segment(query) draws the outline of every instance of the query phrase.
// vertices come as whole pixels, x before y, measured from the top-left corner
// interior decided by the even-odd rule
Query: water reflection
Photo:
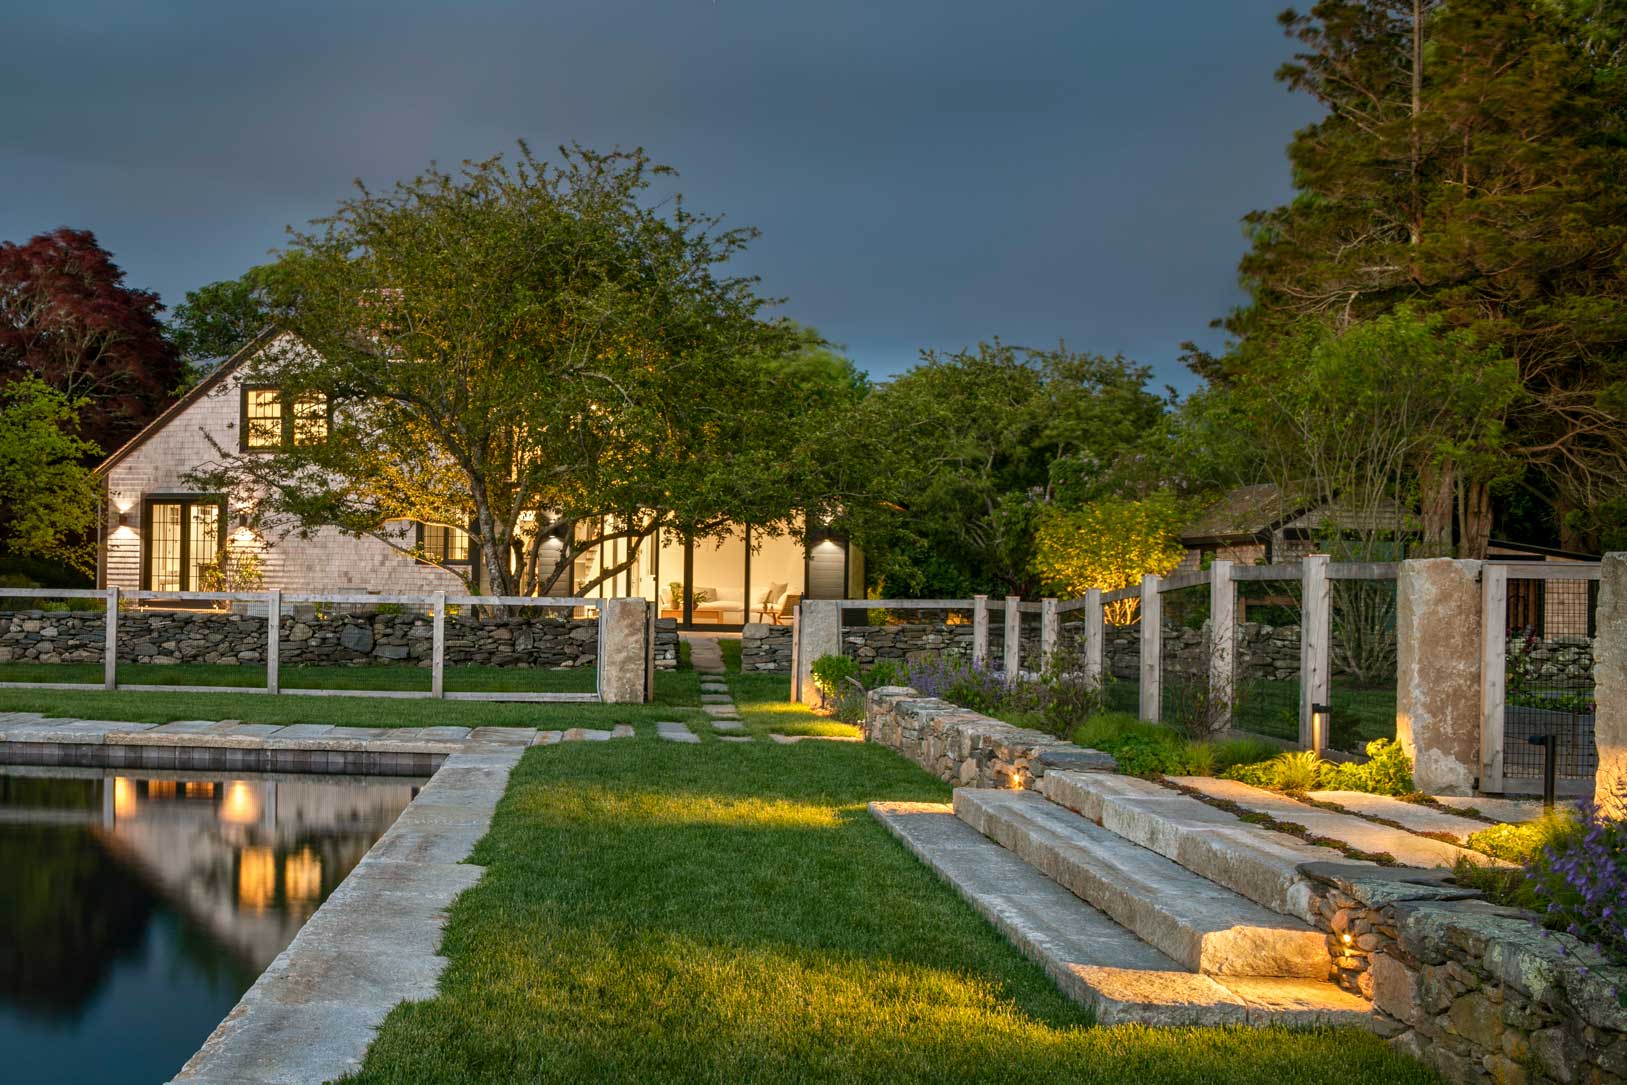
[[[166,1080],[188,1056],[406,805],[423,781],[398,778],[252,776],[38,769],[0,765],[0,1050],[7,1053],[6,1082],[86,1080]]]

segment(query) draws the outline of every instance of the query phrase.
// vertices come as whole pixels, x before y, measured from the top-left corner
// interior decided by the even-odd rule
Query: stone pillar
[[[841,613],[836,600],[804,600],[801,604],[799,620],[799,640],[796,664],[796,679],[799,699],[803,704],[818,705],[819,693],[812,680],[811,669],[814,662],[823,656],[841,654]]]
[[[645,702],[647,656],[645,640],[648,629],[648,601],[641,598],[613,598],[600,601],[600,625],[597,658],[600,697],[606,703],[641,703]]]
[[[1438,558],[1402,561],[1397,586],[1397,738],[1413,762],[1417,788],[1429,794],[1468,795],[1474,791],[1480,764],[1480,682],[1482,605],[1479,561]]]
[[[1595,795],[1598,802],[1617,816],[1627,816],[1627,551],[1605,554],[1602,565],[1594,648],[1596,696],[1595,738],[1599,765],[1595,779]]]

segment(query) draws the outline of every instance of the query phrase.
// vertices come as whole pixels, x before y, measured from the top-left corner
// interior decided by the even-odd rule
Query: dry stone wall
[[[963,786],[1036,789],[1047,770],[1113,770],[1117,766],[1110,755],[1067,742],[1040,731],[1017,727],[963,708],[942,699],[923,697],[907,687],[881,687],[866,694],[865,739],[892,748],[943,780]]]
[[[284,665],[399,663],[429,666],[432,647],[432,622],[423,613],[321,610],[301,604],[281,620],[279,655]],[[120,614],[118,621],[118,661],[155,664],[198,663],[264,665],[267,633],[265,617],[241,613],[152,611]],[[445,661],[449,665],[486,665],[504,668],[594,666],[598,648],[598,620],[535,616],[492,618],[454,615],[446,623]],[[104,659],[104,615],[99,611],[64,612],[36,611],[0,612],[0,662],[97,663]],[[656,663],[659,670],[677,667],[676,623],[668,619],[657,622]]]
[[[1302,867],[1317,894],[1316,903],[1341,985],[1371,999],[1395,1045],[1434,1067],[1453,1085],[1497,1083],[1621,1085],[1627,1078],[1627,968],[1613,965],[1572,937],[1543,930],[1531,913],[1490,905],[1472,891],[1449,883],[1444,874],[1332,863]]]

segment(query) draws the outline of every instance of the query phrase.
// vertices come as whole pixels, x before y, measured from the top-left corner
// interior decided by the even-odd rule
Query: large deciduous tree
[[[568,563],[555,565],[543,547],[554,536],[581,547],[622,538],[621,560],[600,566],[582,592],[631,568],[652,531],[706,535],[737,521],[788,530],[799,524],[808,484],[809,414],[857,388],[850,371],[809,393],[809,370],[830,373],[799,328],[763,321],[753,279],[729,275],[723,265],[756,235],[690,210],[680,197],[649,201],[651,181],[670,173],[638,153],[562,149],[554,163],[536,159],[523,145],[516,159],[467,163],[455,173],[433,168],[382,193],[361,189],[332,215],[295,234],[276,271],[286,301],[276,315],[290,333],[251,361],[245,379],[282,388],[284,404],[328,402],[333,412],[325,440],[291,443],[266,455],[222,450],[222,465],[204,480],[256,500],[262,526],[302,531],[328,525],[405,546],[391,522],[411,520],[469,527],[481,567],[466,578],[504,594],[558,594]]]
[[[251,268],[238,278],[214,282],[187,292],[183,301],[175,306],[168,322],[169,336],[194,378],[202,376],[216,364],[235,353],[275,321],[277,312],[287,309],[292,302],[279,275],[282,265],[271,263]]]
[[[34,376],[77,405],[80,435],[105,452],[123,443],[167,405],[182,377],[177,354],[165,338],[158,314],[162,307],[156,294],[125,286],[124,274],[90,232],[63,228],[19,244],[0,242],[0,385]]]
[[[1272,350],[1292,349],[1303,319],[1344,326],[1403,306],[1434,314],[1514,359],[1521,394],[1508,399],[1502,432],[1507,458],[1528,466],[1519,482],[1549,502],[1568,546],[1598,542],[1598,515],[1627,478],[1627,192],[1619,182],[1627,165],[1627,83],[1622,62],[1623,7],[1570,0],[1320,0],[1306,13],[1285,12],[1283,24],[1302,50],[1278,77],[1326,106],[1326,117],[1296,133],[1289,152],[1299,193],[1290,204],[1249,216],[1253,245],[1240,268],[1254,299],[1226,322],[1246,349],[1202,361],[1201,370],[1225,381]],[[1485,553],[1496,464],[1441,457],[1420,465],[1423,535],[1437,547],[1453,540],[1471,557]]]

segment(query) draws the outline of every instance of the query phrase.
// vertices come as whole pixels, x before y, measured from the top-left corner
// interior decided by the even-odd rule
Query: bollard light
[[[1311,748],[1320,757],[1326,749],[1331,731],[1331,708],[1328,704],[1313,703],[1311,707]]]
[[[1543,807],[1551,809],[1556,803],[1557,736],[1550,734],[1528,736],[1528,744],[1543,747]]]

